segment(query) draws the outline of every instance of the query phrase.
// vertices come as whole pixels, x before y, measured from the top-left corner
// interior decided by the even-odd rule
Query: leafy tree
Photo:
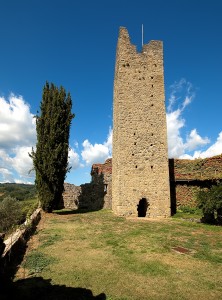
[[[221,225],[222,223],[222,186],[220,183],[219,185],[215,185],[213,186],[209,189],[200,191],[197,196],[198,204],[199,208],[201,208],[203,212],[203,216],[202,221],[206,223],[210,223],[213,224],[217,222],[217,223]],[[217,215],[217,219],[215,219],[215,215]]]
[[[71,111],[72,107],[72,103],[70,93],[67,95],[63,87],[58,88],[53,84],[46,83],[43,89],[43,94],[40,106],[41,114],[36,116],[36,122],[37,138],[36,151],[32,150],[31,156],[33,160],[34,167],[36,172],[36,181],[35,181],[40,202],[44,211],[48,212],[52,212],[53,209],[57,209],[61,205],[63,189],[63,186],[67,171],[69,172],[68,163],[69,138],[71,121],[74,116]]]
[[[15,225],[17,225],[22,221],[24,217],[22,212],[22,208],[20,202],[16,199],[9,196],[5,198],[4,198],[2,202],[0,202],[0,231],[6,231],[10,229]]]

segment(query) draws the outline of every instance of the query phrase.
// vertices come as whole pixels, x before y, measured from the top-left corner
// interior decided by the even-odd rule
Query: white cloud
[[[14,174],[7,169],[5,168],[0,168],[1,180],[0,182],[2,183],[9,182],[14,182],[13,175]]]
[[[93,145],[87,140],[84,141],[82,145],[83,145],[83,149],[81,153],[82,159],[87,163],[85,164],[90,165],[94,163],[103,163],[107,158],[111,157],[112,145],[112,131],[113,130],[109,129],[109,133],[106,141],[102,144],[98,144],[96,143]]]
[[[185,79],[181,79],[179,82],[175,82],[171,87],[171,93],[169,99],[169,104],[167,110],[167,122],[168,144],[168,153],[169,157],[178,158],[183,158],[191,156],[185,153],[187,151],[189,152],[204,146],[211,141],[206,137],[202,137],[198,134],[196,129],[192,129],[186,138],[186,140],[184,140],[181,134],[181,129],[185,126],[186,122],[183,116],[183,113],[186,107],[191,103],[195,96],[195,92],[194,91],[191,83],[186,81]],[[177,104],[176,108],[173,107]],[[178,93],[181,96],[177,96]]]
[[[178,157],[184,153],[184,145],[183,140],[180,133],[180,129],[185,126],[185,120],[182,118],[180,109],[178,109],[167,114],[167,126],[168,146],[168,151],[169,157]]]
[[[27,180],[27,178],[34,180],[34,171],[30,172],[33,168],[32,160],[31,159],[28,154],[29,153],[31,152],[31,147],[21,146],[22,147],[17,147],[13,149],[10,149],[10,155],[5,151],[1,149],[0,152],[0,180],[2,181],[12,182],[16,182],[16,180],[18,180],[25,183]]]
[[[79,159],[79,157],[78,153],[76,153],[74,149],[71,148],[69,151],[68,158],[69,156],[69,166],[73,168],[70,170],[74,170],[81,166]]]
[[[18,173],[21,178],[23,177],[26,178],[30,178],[34,177],[33,165],[32,160],[29,156],[28,152],[29,153],[31,153],[32,149],[31,147],[22,146],[14,149],[15,155],[12,159],[11,157],[12,165],[12,166],[17,173]]]
[[[221,131],[218,136],[217,141],[206,150],[207,151],[200,152],[200,157],[203,158],[210,157],[221,154],[222,152],[222,131]]]
[[[193,129],[190,133],[185,144],[184,143],[184,148],[187,150],[191,151],[197,148],[197,147],[204,146],[209,143],[210,143],[210,141],[207,137],[203,138],[198,134],[196,129]]]
[[[33,114],[31,114],[29,106],[24,100],[21,96],[16,97],[13,93],[9,97],[8,101],[4,98],[0,96],[0,149],[8,149],[14,147],[18,147],[19,145],[24,146],[29,146],[35,144],[36,138],[35,120]]]
[[[200,150],[195,151],[193,155],[185,154],[182,156],[180,157],[182,158],[189,159],[204,158],[211,157],[216,155],[220,155],[222,152],[222,130],[219,134],[217,139],[215,143],[211,145],[208,149],[204,151],[200,151]]]
[[[8,100],[0,96],[0,180],[4,182],[27,182],[34,179],[34,173],[28,173],[33,168],[31,159],[27,153],[31,151],[31,147],[35,145],[36,141],[36,129],[34,115],[30,111],[30,107],[21,96],[16,96],[11,94]],[[28,177],[29,181],[26,181]]]

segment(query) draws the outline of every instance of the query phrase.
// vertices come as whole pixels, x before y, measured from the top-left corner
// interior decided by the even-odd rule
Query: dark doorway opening
[[[147,200],[145,199],[147,198],[142,198],[139,202],[138,206],[137,204],[138,217],[145,217],[147,212],[148,204]]]

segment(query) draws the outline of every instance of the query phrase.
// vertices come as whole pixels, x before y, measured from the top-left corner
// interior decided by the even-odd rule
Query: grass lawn
[[[108,210],[100,210],[102,211],[82,213],[66,211],[61,211],[51,214],[43,214],[36,233],[29,242],[29,247],[22,264],[14,279],[14,284],[17,290],[17,295],[21,295],[21,299],[101,299],[111,300],[192,299],[222,299],[222,227],[206,225],[176,218],[157,220],[152,220],[141,218],[134,219],[118,217]]]

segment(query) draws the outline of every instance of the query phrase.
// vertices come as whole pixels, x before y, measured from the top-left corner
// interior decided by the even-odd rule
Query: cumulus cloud
[[[183,117],[183,113],[186,107],[191,103],[195,96],[195,93],[192,84],[184,79],[182,79],[178,82],[176,82],[170,86],[171,92],[169,99],[169,104],[167,108],[167,122],[168,144],[168,151],[169,157],[179,158],[190,156],[184,152],[189,151],[193,151],[210,143],[210,140],[206,137],[202,137],[198,134],[197,129],[192,129],[185,139],[181,136],[181,130],[185,125],[186,121]]]
[[[13,94],[11,94],[8,100],[0,96],[0,149],[7,149],[20,146],[29,146],[35,144],[36,136],[35,121],[34,116],[35,115],[31,114],[29,106],[24,100],[21,96],[16,96]]]
[[[168,145],[168,149],[169,157],[178,157],[184,153],[184,145],[183,140],[181,136],[180,130],[185,124],[185,120],[182,118],[180,109],[178,109],[167,114],[167,127]]]
[[[196,129],[193,129],[190,133],[186,140],[186,143],[184,144],[184,148],[187,150],[191,151],[197,148],[197,147],[204,146],[209,143],[210,143],[210,141],[207,137],[203,138],[198,134]]]
[[[22,146],[14,149],[15,155],[12,159],[11,157],[12,165],[12,166],[17,173],[20,177],[29,178],[33,177],[34,176],[34,172],[32,172],[33,168],[32,160],[29,156],[29,153],[31,153],[32,149],[31,147]]]
[[[83,145],[83,149],[81,153],[82,159],[87,163],[85,164],[90,165],[97,162],[98,163],[103,163],[107,158],[111,157],[112,147],[112,130],[110,127],[109,131],[109,135],[108,133],[107,139],[103,144],[99,144],[95,143],[94,145],[92,144],[87,140],[84,141],[82,145]]]
[[[222,152],[222,130],[219,134],[217,139],[216,142],[211,145],[208,149],[204,151],[198,150],[195,151],[193,155],[185,154],[182,156],[180,157],[182,158],[189,159],[204,158],[211,157],[216,155],[220,155]]]
[[[76,153],[74,149],[70,148],[68,156],[69,158],[69,165],[72,169],[73,170],[74,170],[81,166],[79,158],[79,154],[77,152]]]
[[[13,173],[8,170],[9,169],[4,168],[0,168],[1,180],[0,182],[4,183],[9,182],[14,182],[14,180]]]
[[[22,182],[26,183],[34,179],[34,174],[29,172],[33,168],[31,159],[28,154],[31,150],[31,148],[36,142],[36,131],[34,115],[30,111],[30,107],[21,96],[15,96],[14,94],[10,94],[9,98],[0,97],[0,181],[5,182]]]
[[[1,149],[0,152],[0,181],[3,182],[17,182],[17,181],[25,183],[29,182],[34,179],[33,165],[28,153],[32,152],[31,151],[31,147],[21,146],[10,150],[10,154],[6,153],[7,152]]]

